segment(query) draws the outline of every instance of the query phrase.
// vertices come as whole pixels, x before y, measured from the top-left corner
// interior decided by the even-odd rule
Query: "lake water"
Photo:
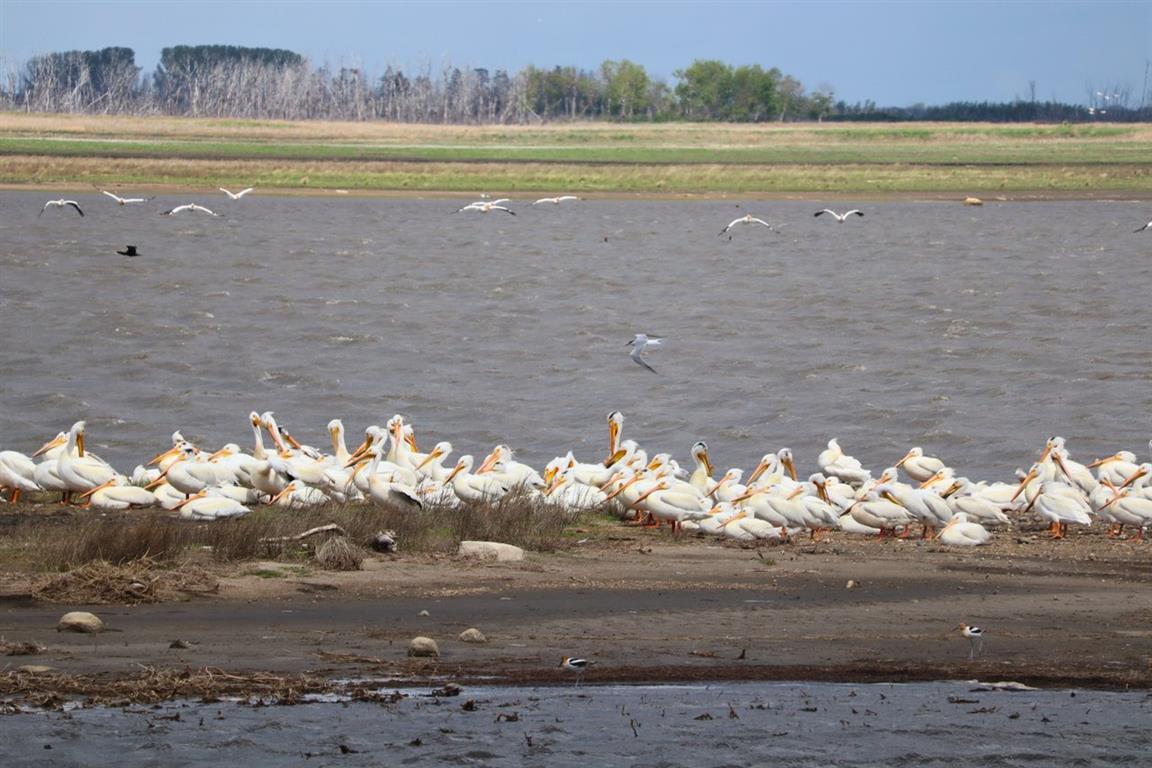
[[[45,765],[192,766],[224,761],[254,768],[285,765],[490,766],[648,766],[698,768],[702,766],[996,766],[1144,766],[1152,749],[1152,697],[1146,692],[1054,691],[974,691],[968,682],[905,685],[731,684],[712,686],[591,686],[555,688],[470,688],[456,698],[430,698],[424,688],[393,704],[360,703],[254,707],[251,703],[175,704],[5,716],[1,749],[6,768]]]
[[[250,196],[236,203],[208,191],[122,208],[95,192],[78,197],[88,216],[54,208],[36,218],[47,193],[0,192],[0,447],[29,451],[79,418],[89,421],[89,446],[126,470],[167,446],[174,429],[212,448],[230,440],[249,447],[248,411],[273,410],[299,439],[325,445],[327,420],[340,416],[356,441],[362,429],[399,412],[415,424],[421,447],[449,438],[460,453],[484,454],[500,441],[537,466],[571,448],[584,459],[602,458],[607,444],[605,415],[614,408],[626,414],[624,435],[685,460],[694,440],[707,440],[717,466],[753,466],[761,454],[789,445],[806,473],[830,436],[872,468],[889,466],[916,444],[976,479],[1005,479],[1034,459],[1048,435],[1061,434],[1080,461],[1128,448],[1146,459],[1152,426],[1152,351],[1147,328],[1152,287],[1152,233],[1132,234],[1149,216],[1146,202],[992,203],[976,209],[953,203],[862,203],[866,216],[842,224],[811,213],[823,204],[800,202],[590,200],[555,207],[511,203],[518,216],[453,214],[457,200]],[[635,332],[665,335],[667,344],[649,357],[657,376],[631,362],[625,344]],[[730,241],[716,232],[747,211],[784,226],[780,235],[757,226],[737,226]],[[224,215],[160,217],[157,212],[194,199]],[[139,246],[138,259],[115,255],[127,243]]]

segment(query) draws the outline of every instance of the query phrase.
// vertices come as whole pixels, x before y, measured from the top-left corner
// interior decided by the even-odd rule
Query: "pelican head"
[[[703,465],[709,476],[714,472],[708,454],[708,447],[704,441],[698,441],[692,446],[691,453],[694,459]]]
[[[912,447],[901,460],[898,461],[895,465],[896,468],[900,468],[908,461],[914,458],[919,458],[923,456],[923,450],[919,447]]]
[[[797,473],[794,462],[792,452],[787,448],[782,448],[776,453],[780,464],[785,467],[793,481],[797,480]]]

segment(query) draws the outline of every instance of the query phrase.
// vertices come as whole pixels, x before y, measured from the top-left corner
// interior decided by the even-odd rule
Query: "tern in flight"
[[[630,356],[633,361],[639,365],[654,373],[658,373],[651,365],[647,363],[643,356],[648,350],[661,346],[663,341],[663,337],[651,336],[638,332],[632,340],[626,343],[626,346],[633,346]]]
[[[1150,221],[1140,228],[1134,231],[1138,233],[1151,228],[1152,228],[1152,221]]]
[[[46,202],[38,215],[38,217],[42,215],[45,210],[50,207],[57,207],[61,208],[68,206],[74,208],[79,215],[83,217],[84,214],[77,202],[72,200],[59,199],[57,200],[51,200]]]
[[[464,206],[458,209],[455,213],[467,211],[477,211],[483,213],[488,213],[495,210],[505,212],[511,215],[515,215],[515,212],[500,204],[510,202],[510,199],[503,198],[491,201],[477,201]]]
[[[761,219],[749,214],[738,218],[729,223],[717,236],[721,236],[730,231],[734,226],[742,224],[750,224],[755,223],[763,225],[773,232],[779,232],[779,230],[774,226]]]
[[[254,188],[250,187],[234,193],[224,188],[217,188],[226,194],[232,201],[239,200],[247,194],[255,190]]]
[[[121,206],[129,204],[138,204],[146,202],[153,198],[126,198],[104,189],[100,189],[100,192],[112,198]]]
[[[557,205],[564,201],[575,200],[581,200],[581,198],[574,195],[561,195],[561,196],[541,198],[532,203],[533,206],[548,203]]]
[[[207,208],[194,203],[189,203],[175,207],[167,211],[162,212],[161,215],[172,215],[184,212],[190,210],[204,213],[213,216],[219,216],[219,215]]]
[[[829,209],[824,209],[813,214],[818,217],[826,213],[834,217],[838,222],[842,223],[847,220],[847,218],[854,215],[863,217],[864,213],[858,209],[854,209],[841,214],[838,213]]]

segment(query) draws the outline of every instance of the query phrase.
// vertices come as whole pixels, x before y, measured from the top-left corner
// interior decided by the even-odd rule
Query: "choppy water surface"
[[[399,411],[415,423],[421,445],[451,438],[458,453],[485,453],[495,442],[509,442],[522,459],[539,465],[567,449],[593,459],[606,447],[605,413],[614,408],[626,413],[625,435],[684,459],[693,440],[707,439],[718,464],[751,466],[762,453],[788,444],[807,468],[830,436],[871,467],[887,466],[916,443],[976,478],[1000,478],[1030,461],[1049,434],[1063,434],[1076,458],[1088,459],[1124,448],[1145,454],[1152,426],[1152,348],[1146,328],[1152,287],[1152,237],[1131,232],[1148,218],[1147,204],[1120,202],[1005,203],[967,209],[954,202],[865,204],[866,217],[841,224],[811,215],[820,206],[805,202],[587,201],[558,207],[514,205],[519,215],[451,215],[459,201],[250,196],[233,204],[218,193],[161,198],[141,207],[118,207],[96,193],[78,197],[88,216],[53,209],[36,218],[46,194],[0,191],[0,447],[30,450],[80,417],[88,420],[90,444],[125,469],[164,446],[174,428],[209,445],[250,441],[246,413],[273,409],[298,437],[323,444],[326,421],[340,416],[354,433]],[[629,361],[625,343],[637,330],[669,336],[666,348],[651,355],[658,377]],[[787,225],[779,236],[759,227],[738,227],[731,242],[715,233],[745,211]],[[196,198],[225,216],[158,216],[157,211]],[[131,260],[113,253],[130,242],[144,255]]]
[[[685,767],[770,764],[776,766],[1106,766],[1146,764],[1152,739],[1147,727],[1152,711],[1152,698],[1145,692],[1121,693],[1086,691],[975,692],[968,683],[908,685],[754,684],[713,686],[604,687],[466,690],[460,698],[436,699],[416,694],[393,704],[317,704],[288,707],[254,707],[249,703],[177,704],[10,716],[4,719],[6,766],[59,765],[201,765],[225,760],[252,767],[296,764],[387,765],[569,766],[610,765]]]

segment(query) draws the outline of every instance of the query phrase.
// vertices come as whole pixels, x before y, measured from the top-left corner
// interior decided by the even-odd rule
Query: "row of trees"
[[[765,69],[758,65],[733,66],[717,60],[698,60],[674,74],[675,86],[649,76],[644,67],[628,60],[606,61],[597,69],[527,67],[517,73],[445,66],[435,74],[430,66],[408,73],[389,67],[378,79],[357,68],[313,68],[305,57],[288,50],[229,46],[179,46],[163,49],[157,70],[145,77],[128,47],[37,55],[0,81],[0,109],[39,112],[139,114],[280,119],[383,120],[420,123],[518,123],[579,119],[761,122],[795,120],[952,120],[1021,121],[1152,120],[1152,107],[1129,108],[1115,88],[1100,90],[1102,107],[1019,100],[1006,103],[968,103],[883,109],[870,102],[852,105],[837,100],[830,85],[809,92],[801,82],[775,68]]]
[[[52,53],[34,57],[0,82],[0,108],[38,112],[162,114],[208,117],[365,120],[380,119],[411,122],[464,123],[517,123],[563,119],[773,121],[821,117],[831,102],[831,91],[807,95],[801,83],[775,68],[764,70],[759,65],[734,67],[719,61],[698,61],[676,74],[675,88],[649,76],[644,67],[628,60],[606,61],[597,69],[527,67],[517,73],[445,66],[437,73],[427,66],[414,73],[390,67],[377,79],[357,68],[313,68],[305,58],[288,50],[229,46],[178,46],[164,49],[156,71],[145,77],[128,48]]]

